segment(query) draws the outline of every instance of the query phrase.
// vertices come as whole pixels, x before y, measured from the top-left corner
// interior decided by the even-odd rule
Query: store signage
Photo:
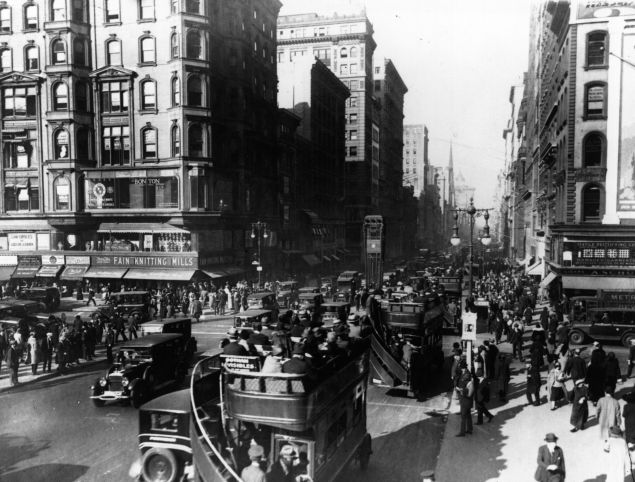
[[[21,266],[28,266],[39,267],[41,264],[41,257],[36,255],[25,255],[23,256],[18,256],[18,264]]]
[[[18,256],[16,255],[3,255],[1,256],[0,257],[0,266],[16,266],[18,263]]]
[[[568,242],[564,244],[563,251],[571,251],[571,266],[615,266],[620,267],[635,266],[635,242],[631,241],[603,241],[591,242],[582,241],[578,242]]]
[[[88,209],[167,209],[178,208],[178,179],[174,177],[142,177],[143,173],[139,171],[139,177],[104,178],[96,180],[86,179],[85,184],[85,191]]]
[[[9,251],[32,251],[36,250],[36,233],[8,233],[8,243]]]
[[[578,6],[578,19],[594,19],[632,15],[635,15],[635,1],[581,1]]]
[[[613,307],[627,307],[632,308],[635,304],[635,293],[628,291],[624,291],[620,292],[618,291],[612,292],[602,291],[600,297],[602,302],[602,306]]]
[[[172,256],[168,255],[160,256],[146,256],[124,255],[105,255],[95,255],[91,256],[91,262],[92,266],[129,267],[141,267],[160,268],[181,269],[185,268],[194,269],[198,268],[198,256]]]
[[[69,256],[67,255],[65,261],[66,266],[70,265],[90,265],[90,256]]]
[[[224,365],[226,369],[234,371],[253,372],[260,372],[260,358],[257,356],[235,356],[221,355],[221,359],[223,359]]]
[[[476,329],[477,313],[465,312],[462,316],[462,340],[467,340],[476,341]]]
[[[48,265],[61,266],[65,264],[65,259],[64,255],[43,255],[42,258],[42,264],[44,265]]]
[[[635,270],[614,268],[607,268],[603,269],[593,268],[584,268],[580,267],[578,268],[562,268],[560,274],[565,275],[579,275],[593,277],[593,276],[604,277],[635,277]]]

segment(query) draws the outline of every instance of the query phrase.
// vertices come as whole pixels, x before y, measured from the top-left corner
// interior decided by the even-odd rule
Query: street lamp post
[[[267,239],[269,235],[267,223],[259,221],[251,224],[251,238],[253,239],[257,237],[258,259],[257,261],[253,261],[252,264],[257,266],[258,278],[258,287],[260,290],[261,286],[262,261],[261,254],[261,238]]]
[[[473,282],[473,241],[475,217],[483,216],[485,223],[482,237],[480,238],[481,242],[484,246],[489,246],[491,239],[489,232],[489,227],[488,223],[489,217],[489,209],[479,209],[475,208],[472,197],[468,207],[464,209],[462,208],[453,209],[455,224],[453,230],[453,234],[450,241],[453,246],[458,246],[461,242],[458,231],[458,218],[460,213],[469,216],[470,235],[468,248],[469,252],[468,260],[469,264],[469,297],[473,296],[474,289]],[[472,361],[472,341],[467,339],[467,348],[466,346],[468,367],[471,369]],[[467,306],[467,300],[464,300],[464,306]]]

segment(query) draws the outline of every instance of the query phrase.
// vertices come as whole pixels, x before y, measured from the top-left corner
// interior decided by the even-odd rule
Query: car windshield
[[[124,349],[119,352],[118,358],[120,362],[124,365],[136,365],[140,363],[147,362],[151,362],[152,358],[150,350],[142,349],[130,350],[132,349]]]

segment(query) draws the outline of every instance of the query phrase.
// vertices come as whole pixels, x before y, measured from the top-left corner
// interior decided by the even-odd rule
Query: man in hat
[[[472,425],[471,410],[473,405],[474,387],[472,376],[469,371],[465,360],[461,360],[460,363],[461,374],[458,381],[456,389],[459,398],[461,421],[460,431],[457,435],[458,437],[462,437],[466,434],[471,434],[473,429]]]
[[[605,396],[598,400],[596,414],[600,431],[600,438],[608,445],[609,431],[610,427],[615,426],[619,426],[621,422],[621,408],[618,401],[613,396],[613,391],[610,386],[605,388]]]
[[[540,406],[540,391],[541,383],[540,372],[539,368],[535,365],[527,363],[526,366],[526,371],[527,375],[526,382],[526,397],[529,405]]]
[[[565,464],[563,450],[557,444],[558,438],[552,433],[548,433],[545,437],[546,444],[539,447],[537,460],[538,466],[534,475],[534,479],[539,482],[563,482],[565,479]]]
[[[349,330],[348,331],[348,337],[356,339],[361,338],[361,329],[359,321],[359,317],[357,315],[353,315],[348,317],[347,322]]]
[[[564,369],[565,374],[571,377],[574,381],[580,379],[584,379],[586,376],[587,367],[585,361],[581,358],[580,353],[580,349],[575,349],[573,357],[569,358],[566,363]]]
[[[579,379],[575,381],[573,397],[572,410],[570,419],[570,423],[574,427],[569,431],[574,432],[584,429],[584,425],[588,418],[588,391],[583,379]]]
[[[11,338],[9,342],[9,347],[6,352],[5,360],[8,368],[11,374],[11,385],[13,386],[18,384],[18,374],[19,360],[20,358],[16,348],[17,343],[15,339]]]
[[[297,459],[297,454],[295,449],[291,444],[286,444],[281,447],[279,454],[279,458],[271,467],[266,478],[267,482],[296,482],[296,470],[293,462]]]
[[[282,373],[304,374],[308,373],[309,369],[309,365],[305,358],[304,351],[304,347],[301,343],[296,343],[293,349],[292,353],[292,357],[282,365]]]
[[[246,356],[249,354],[246,348],[238,343],[238,331],[232,327],[227,331],[228,337],[228,343],[223,346],[223,353],[229,355]]]
[[[258,345],[262,346],[265,345],[270,345],[271,343],[270,339],[266,335],[262,334],[262,323],[253,323],[253,330],[250,335],[247,341],[250,344],[255,346]]]
[[[248,451],[248,455],[251,462],[250,465],[244,468],[241,473],[241,478],[243,482],[266,482],[266,475],[261,466],[262,459],[264,456],[264,449],[262,446],[252,443]]]

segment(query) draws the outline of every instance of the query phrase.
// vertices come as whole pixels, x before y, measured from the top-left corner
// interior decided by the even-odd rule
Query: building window
[[[106,47],[107,65],[111,66],[116,65],[122,65],[121,46],[121,42],[117,40],[114,40],[107,42]]]
[[[605,145],[603,137],[600,133],[594,132],[589,134],[584,138],[583,145],[583,167],[599,167],[603,165],[604,157]]]
[[[27,71],[39,71],[39,61],[38,48],[34,46],[30,46],[25,49],[25,66]]]
[[[74,21],[80,23],[86,23],[85,14],[85,0],[72,0],[72,16]]]
[[[349,155],[352,156],[356,156],[358,155],[357,146],[350,146],[349,149]]]
[[[351,130],[350,133],[350,140],[357,140],[358,138],[358,134],[357,130]]]
[[[156,63],[155,48],[155,42],[154,38],[150,37],[143,37],[140,42],[140,63]]]
[[[350,73],[353,74],[357,74],[358,72],[358,65],[359,64],[354,63],[350,64]]]
[[[171,4],[170,2],[171,8],[171,14],[175,14],[179,12],[179,6],[180,0],[171,0]]]
[[[186,0],[186,12],[189,13],[200,14],[200,0]]]
[[[156,88],[156,83],[152,80],[146,80],[141,83],[141,108],[144,110],[157,109]]]
[[[129,105],[128,86],[128,82],[106,82],[101,85],[101,101],[102,113],[111,113],[128,112]]]
[[[84,40],[79,38],[74,40],[73,45],[73,63],[78,66],[87,66],[86,51],[86,45]]]
[[[349,73],[349,66],[346,64],[341,64],[340,67],[340,75],[348,75]]]
[[[54,85],[52,90],[53,92],[53,111],[68,110],[69,105],[68,102],[68,86],[63,82],[59,82]]]
[[[585,222],[600,222],[601,206],[601,190],[599,186],[592,184],[584,187],[582,191],[582,220]]]
[[[202,126],[199,124],[194,124],[189,128],[188,137],[188,153],[190,157],[204,157],[204,134]]]
[[[105,23],[116,23],[121,21],[119,0],[105,0]]]
[[[62,39],[57,39],[53,41],[51,50],[52,52],[52,65],[66,64],[67,61],[65,44]]]
[[[7,133],[3,134],[3,164],[5,168],[29,168],[37,165],[37,151],[36,147],[37,133],[35,130],[28,130],[25,137],[24,133],[16,134]]]
[[[82,127],[77,130],[76,137],[76,156],[80,161],[84,161],[92,159],[92,153],[90,133],[89,129],[85,127]]]
[[[606,118],[606,84],[602,83],[595,83],[585,85],[585,113],[587,119],[598,118]]]
[[[9,7],[0,8],[0,33],[11,33],[12,29],[11,22],[11,11]]]
[[[201,58],[202,49],[201,42],[201,36],[199,32],[194,30],[188,32],[186,39],[186,55],[188,58],[197,59]]]
[[[26,5],[24,9],[24,30],[38,30],[38,6],[30,4],[32,5]]]
[[[130,163],[130,149],[129,126],[114,126],[112,127],[104,127],[102,138],[103,139],[101,156],[103,165],[121,165]]]
[[[181,148],[180,129],[178,125],[174,125],[171,129],[171,155],[174,157],[181,155]]]
[[[592,32],[587,37],[587,67],[598,66],[604,66],[608,64],[607,55],[608,50],[607,47],[608,36],[607,32]]]
[[[53,185],[54,197],[54,209],[57,211],[66,211],[70,210],[70,182],[68,178],[63,176],[55,178]]]
[[[177,59],[179,56],[179,39],[178,34],[174,33],[173,33],[170,38],[170,55],[172,59]]]
[[[89,93],[89,85],[85,82],[78,82],[75,86],[75,109],[80,112],[90,112],[89,103],[90,94]]]
[[[202,83],[201,79],[197,76],[193,76],[188,79],[187,89],[188,103],[189,106],[203,106],[203,94]]]
[[[66,0],[52,0],[51,5],[51,17],[52,21],[66,21]]]
[[[207,207],[207,181],[205,177],[192,176],[188,179],[190,179],[190,192],[191,208],[206,209]]]
[[[144,159],[153,158],[157,158],[157,129],[150,127],[148,127],[141,130],[142,148],[142,156]]]
[[[12,71],[12,53],[10,49],[4,49],[0,51],[0,65],[2,72],[8,72]]]
[[[172,78],[171,86],[172,102],[172,106],[175,107],[181,105],[180,94],[180,79],[176,76]]]
[[[346,47],[342,47],[340,50],[340,57],[343,58],[347,58],[348,56],[348,49]]]
[[[36,87],[21,87],[17,88],[9,87],[2,90],[3,97],[2,112],[3,117],[28,117],[36,115]]]
[[[356,124],[357,122],[357,117],[358,119],[357,113],[350,113],[349,116],[349,124]]]
[[[60,129],[55,132],[54,137],[54,149],[55,159],[69,159],[69,132],[65,129]]]
[[[39,210],[39,190],[37,186],[37,182],[29,180],[26,186],[17,186],[9,188],[5,188],[5,207],[6,211],[35,211]]]
[[[154,0],[139,0],[139,16],[140,20],[154,20],[155,16],[154,5]]]

